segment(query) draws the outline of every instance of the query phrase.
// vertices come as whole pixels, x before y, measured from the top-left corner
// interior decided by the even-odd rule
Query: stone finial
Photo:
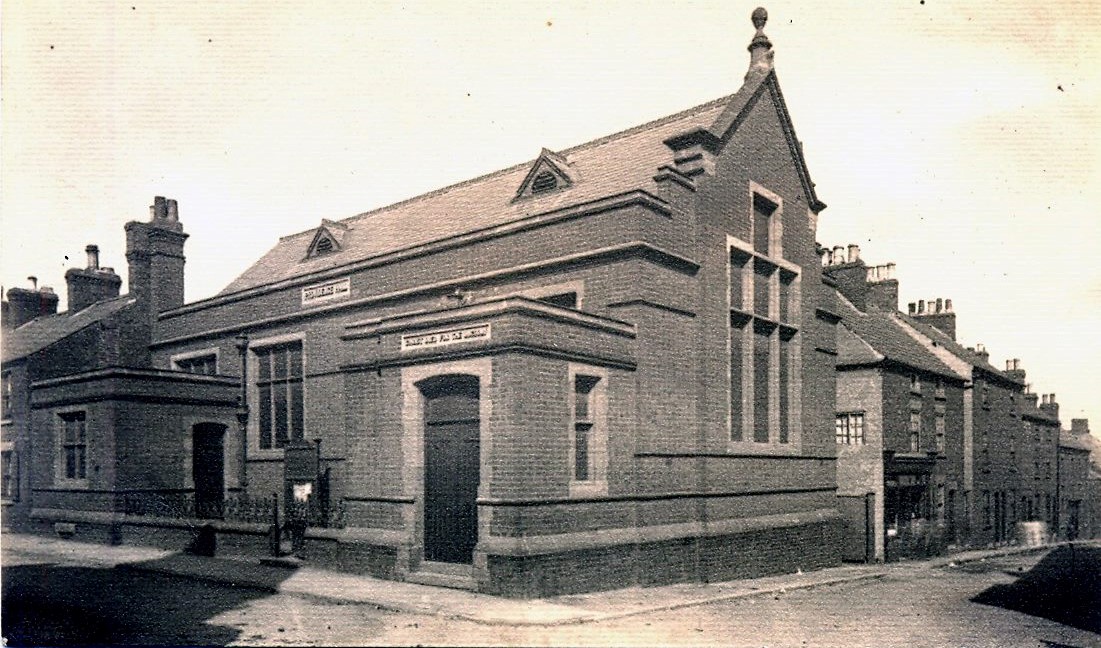
[[[752,22],[757,31],[747,49],[751,53],[750,73],[757,69],[767,71],[772,69],[772,44],[764,33],[763,29],[767,21],[768,15],[764,8],[759,7],[752,12],[751,17]]]
[[[758,31],[758,35],[763,36],[763,30],[768,18],[767,10],[762,7],[758,7],[751,13],[751,21]]]

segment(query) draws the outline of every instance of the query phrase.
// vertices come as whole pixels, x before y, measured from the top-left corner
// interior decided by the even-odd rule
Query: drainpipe
[[[236,413],[240,442],[240,491],[247,496],[248,481],[247,470],[247,450],[248,444],[247,431],[249,415],[249,408],[247,398],[247,353],[249,342],[248,334],[242,333],[235,337],[235,345],[239,353],[241,365],[240,380],[240,391]]]
[[[1056,444],[1056,472],[1055,495],[1055,501],[1053,513],[1054,535],[1054,540],[1058,541],[1060,533],[1061,491],[1061,452],[1059,451],[1060,443],[1060,429],[1056,428],[1055,432]]]

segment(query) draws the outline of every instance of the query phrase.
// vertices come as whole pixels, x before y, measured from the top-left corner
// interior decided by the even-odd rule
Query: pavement
[[[255,560],[204,557],[142,546],[110,546],[44,537],[4,533],[0,540],[3,551],[55,561],[67,561],[95,567],[127,569],[166,574],[274,593],[289,594],[339,603],[373,605],[378,609],[466,620],[489,625],[552,626],[595,622],[737,599],[783,594],[792,591],[881,578],[896,570],[941,568],[1006,555],[1046,551],[1057,545],[1010,547],[965,552],[929,560],[884,564],[845,565],[816,571],[715,583],[690,583],[653,587],[634,587],[610,591],[527,600],[506,599],[462,590],[379,579],[303,565],[292,569],[261,564]]]

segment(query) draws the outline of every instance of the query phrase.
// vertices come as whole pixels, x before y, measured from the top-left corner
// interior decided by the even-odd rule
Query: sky
[[[316,227],[323,218],[340,219],[536,157],[541,148],[562,149],[730,94],[739,87],[747,69],[753,2],[658,2],[198,2],[5,0],[1,9],[0,280],[6,290],[34,275],[64,296],[64,270],[84,265],[84,246],[98,244],[102,262],[126,278],[124,223],[146,219],[154,195],[176,198],[187,233],[187,301],[213,296],[284,236]],[[1063,421],[1086,416],[1101,431],[1101,224],[1101,3],[1064,1],[912,2],[769,2],[766,31],[774,46],[776,71],[820,198],[830,206],[820,216],[818,239],[824,246],[859,244],[869,265],[896,262],[902,306],[919,299],[952,298],[961,342],[986,346],[996,367],[1018,357],[1036,393],[1056,393]]]

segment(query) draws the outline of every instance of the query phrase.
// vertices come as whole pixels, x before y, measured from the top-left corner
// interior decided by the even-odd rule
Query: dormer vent
[[[530,191],[534,194],[552,190],[556,188],[558,184],[557,179],[553,173],[549,171],[544,171],[537,174],[533,179]]]
[[[317,229],[308,249],[306,258],[310,259],[338,252],[342,249],[344,236],[348,233],[346,224],[324,219]]]
[[[543,148],[526,175],[517,192],[514,200],[555,191],[569,187],[574,183],[576,179],[565,157],[547,149]]]

